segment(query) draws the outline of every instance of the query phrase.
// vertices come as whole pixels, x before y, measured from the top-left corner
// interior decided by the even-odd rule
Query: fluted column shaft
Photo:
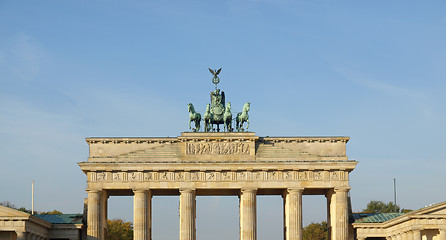
[[[335,240],[348,240],[348,225],[349,227],[348,220],[348,192],[350,188],[344,187],[346,188],[335,188],[336,202],[336,219],[335,217],[336,225],[336,235]]]
[[[195,240],[196,236],[195,232],[196,232],[195,220],[196,212],[196,200],[195,198],[196,194],[195,189],[180,189],[180,233],[179,240]]]
[[[87,235],[88,235],[87,239],[90,240],[96,240],[101,239],[100,232],[101,225],[100,222],[100,197],[101,191],[97,190],[89,190],[88,193],[88,202],[87,223]]]
[[[151,190],[134,190],[134,240],[151,240]]]
[[[108,204],[108,198],[109,198],[108,194],[106,190],[102,190],[100,196],[100,225],[101,223],[100,230],[100,237],[101,235],[102,239],[105,239],[108,233],[107,232],[108,225],[107,220],[107,216],[108,208],[107,210]]]
[[[439,229],[440,240],[446,240],[446,229]]]
[[[239,212],[240,218],[240,240],[256,240],[256,195],[257,189],[242,189],[240,195],[240,214]]]
[[[294,188],[285,190],[285,237],[286,240],[303,240],[302,213],[302,196],[303,188]]]
[[[20,231],[16,231],[17,236],[17,240],[26,240],[26,233],[23,231],[24,232]]]
[[[414,236],[412,232],[410,231],[409,230],[406,234],[407,238],[407,240],[413,240],[414,238]]]
[[[421,234],[421,230],[414,230],[413,235],[413,239],[416,240],[420,240],[422,239]]]

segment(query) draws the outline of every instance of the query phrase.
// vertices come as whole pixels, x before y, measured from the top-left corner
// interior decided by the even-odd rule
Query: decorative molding
[[[186,143],[186,155],[226,155],[233,154],[250,155],[250,146],[248,143],[240,142],[232,142],[226,141],[228,142],[205,142],[195,143],[191,142]]]
[[[111,172],[102,171],[94,172],[88,172],[89,182],[243,182],[247,181],[270,182],[323,181],[327,182],[336,181],[343,181],[347,180],[345,177],[349,172],[341,171],[315,170],[314,171],[308,170],[301,171],[299,170],[247,170],[219,171],[173,171],[161,170],[159,171],[133,171]]]

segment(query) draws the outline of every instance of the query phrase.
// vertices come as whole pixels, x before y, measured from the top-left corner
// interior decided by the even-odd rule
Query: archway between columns
[[[197,216],[196,221],[196,240],[202,240],[213,239],[217,240],[230,239],[239,239],[239,200],[238,196],[214,196],[197,196],[196,201]]]

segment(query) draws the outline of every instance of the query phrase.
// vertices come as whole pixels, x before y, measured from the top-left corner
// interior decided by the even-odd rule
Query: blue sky
[[[251,102],[250,129],[260,136],[350,136],[347,151],[350,158],[360,162],[350,176],[353,211],[360,211],[371,200],[393,201],[393,178],[397,179],[398,203],[401,207],[415,209],[446,200],[445,182],[446,155],[444,148],[446,113],[445,101],[446,81],[446,1],[307,1],[269,0],[223,1],[12,1],[0,0],[0,144],[1,148],[0,201],[10,201],[19,206],[31,207],[31,180],[36,182],[36,210],[58,209],[64,212],[81,212],[86,180],[76,163],[87,160],[88,148],[84,138],[95,136],[177,136],[188,129],[187,103],[192,102],[199,112],[204,112],[213,85],[207,68],[222,68],[220,88],[225,92],[234,112],[239,112],[246,101]],[[237,197],[199,197],[197,239],[207,239],[217,232],[224,239],[238,238]],[[177,227],[178,198],[158,198],[154,198],[154,239],[176,239]],[[275,196],[259,198],[259,239],[281,239],[281,198]],[[325,198],[320,197],[304,197],[304,224],[325,219]],[[111,197],[110,217],[132,218],[132,198]],[[219,216],[221,228],[210,219]]]

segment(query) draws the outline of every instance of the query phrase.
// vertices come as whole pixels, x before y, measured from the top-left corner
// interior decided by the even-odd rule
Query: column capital
[[[89,193],[99,193],[103,191],[100,189],[88,189],[87,187],[86,192]]]
[[[334,190],[336,192],[347,192],[352,188],[350,187],[335,187]]]
[[[145,193],[149,190],[147,189],[133,189],[132,191],[135,193]]]
[[[258,188],[253,188],[248,187],[244,188],[240,188],[242,189],[239,191],[244,192],[257,192]]]
[[[196,189],[194,188],[181,188],[179,189],[180,193],[196,192]]]
[[[302,192],[306,189],[304,188],[287,188],[286,191],[287,192],[289,193],[294,192]]]

